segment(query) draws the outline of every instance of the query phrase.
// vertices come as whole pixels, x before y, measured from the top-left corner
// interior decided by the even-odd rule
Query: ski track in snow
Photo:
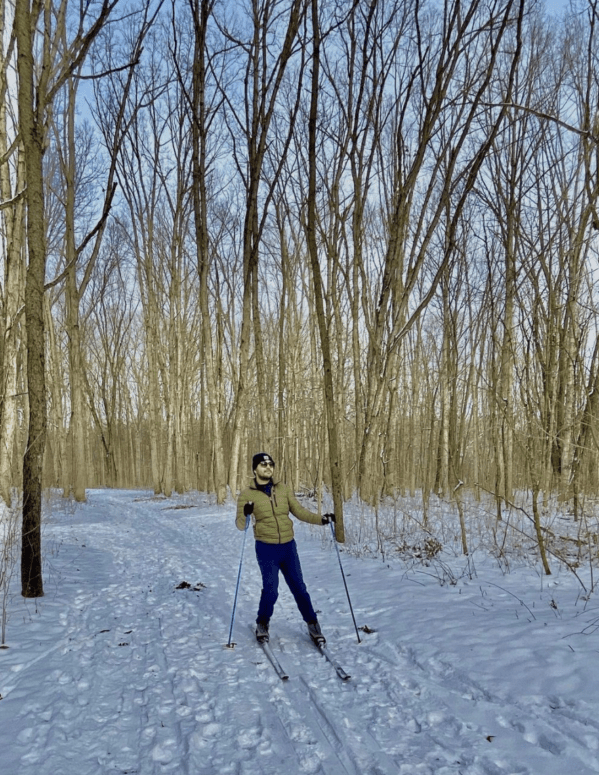
[[[309,641],[291,598],[283,583],[271,627],[271,646],[291,677],[281,682],[246,625],[254,619],[260,584],[251,540],[247,540],[234,634],[236,649],[226,649],[242,536],[233,526],[233,506],[186,505],[184,498],[154,499],[146,492],[90,491],[88,503],[62,511],[55,505],[45,528],[47,559],[46,597],[36,603],[17,600],[8,629],[10,649],[0,653],[0,772],[4,775],[101,775],[105,773],[201,775],[556,775],[599,773],[599,707],[563,693],[551,697],[524,686],[522,692],[500,691],[469,671],[468,662],[443,650],[443,632],[432,627],[427,647],[403,635],[408,625],[394,609],[390,586],[403,595],[402,568],[384,572],[382,563],[346,557],[357,618],[388,623],[358,645],[334,554],[309,529],[297,531],[304,573],[332,652],[353,678],[345,684]],[[200,589],[175,589],[183,579]],[[369,574],[370,585],[362,585],[362,574]],[[382,590],[373,601],[372,588]]]

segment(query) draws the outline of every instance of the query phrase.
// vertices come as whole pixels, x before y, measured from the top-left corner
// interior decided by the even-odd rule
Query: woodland
[[[25,597],[42,594],[39,529],[43,490],[51,487],[80,502],[90,487],[151,488],[157,496],[199,489],[224,502],[249,481],[252,454],[265,449],[276,460],[276,473],[301,493],[331,492],[343,542],[343,503],[355,496],[372,506],[398,494],[443,497],[460,507],[464,496],[490,499],[498,519],[518,493],[526,493],[536,517],[542,499],[557,497],[576,520],[599,496],[599,51],[599,1],[576,0],[557,18],[538,0],[0,0],[0,497],[22,509],[22,584]]]

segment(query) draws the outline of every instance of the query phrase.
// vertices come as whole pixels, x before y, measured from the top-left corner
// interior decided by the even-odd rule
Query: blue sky
[[[547,9],[550,13],[558,13],[569,8],[569,0],[545,0],[545,4]]]

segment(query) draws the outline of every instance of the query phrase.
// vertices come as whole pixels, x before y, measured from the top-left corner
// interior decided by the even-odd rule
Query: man
[[[309,634],[316,644],[326,642],[304,582],[294,535],[293,523],[288,513],[302,521],[323,525],[335,520],[333,514],[321,516],[313,513],[300,505],[289,486],[282,482],[274,483],[273,476],[275,463],[268,453],[259,453],[253,456],[252,465],[254,480],[250,486],[241,492],[237,504],[236,527],[241,530],[245,529],[247,515],[252,514],[257,560],[261,571],[263,583],[256,622],[256,637],[259,642],[269,641],[269,624],[278,595],[279,570],[283,576],[296,601],[299,610],[308,627]]]

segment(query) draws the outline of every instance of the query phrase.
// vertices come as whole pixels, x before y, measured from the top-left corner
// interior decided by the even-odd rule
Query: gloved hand
[[[247,502],[244,506],[244,513],[246,521],[245,522],[245,530],[247,531],[249,527],[251,520],[251,514],[253,513],[253,509],[254,505],[253,502]]]
[[[336,521],[334,513],[327,513],[322,516],[322,524],[325,525]]]

